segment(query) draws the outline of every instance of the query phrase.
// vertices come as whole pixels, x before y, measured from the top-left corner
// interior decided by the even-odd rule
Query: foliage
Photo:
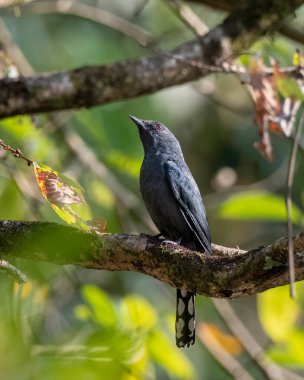
[[[303,309],[304,292],[303,283],[296,283],[297,296],[296,300],[291,299],[289,295],[289,290],[287,286],[278,288],[272,290],[258,295],[258,307],[260,319],[263,326],[272,341],[267,350],[270,357],[280,364],[300,368],[304,365],[302,351],[304,332],[303,320],[304,316]]]
[[[277,222],[286,222],[286,211],[285,200],[283,196],[263,191],[247,191],[231,196],[219,206],[219,216],[223,218],[242,220]],[[297,205],[293,205],[292,221],[296,224],[301,225],[303,222],[303,214],[301,210]]]
[[[252,105],[244,85],[230,75],[215,75],[201,82],[164,91],[160,93],[91,109],[48,115],[21,116],[0,120],[1,138],[11,146],[21,149],[25,156],[38,163],[36,173],[45,177],[54,175],[57,183],[65,183],[64,174],[78,182],[69,185],[79,195],[85,189],[86,216],[77,210],[76,225],[83,227],[83,220],[101,218],[110,233],[130,233],[151,232],[138,187],[138,176],[143,152],[135,129],[126,116],[131,113],[143,118],[160,120],[170,127],[179,139],[187,161],[205,199],[214,242],[227,242],[245,248],[268,243],[285,234],[286,214],[284,200],[285,175],[273,183],[268,177],[283,166],[290,148],[287,137],[281,133],[279,139],[274,133],[274,123],[262,130],[268,100],[277,99],[273,116],[278,117],[286,98],[291,97],[294,103],[304,101],[301,86],[294,78],[279,75],[271,80],[263,75],[273,65],[242,55],[239,60],[259,82],[252,91],[263,99],[255,104],[255,114],[260,117],[259,127],[265,146],[259,146],[262,153],[272,157],[272,146],[275,154],[271,163],[266,162],[251,146],[257,137]],[[80,380],[109,379],[181,379],[204,378],[231,379],[199,341],[189,351],[178,351],[174,345],[173,318],[174,305],[169,288],[135,273],[104,273],[74,268],[58,268],[48,264],[16,261],[15,265],[31,279],[23,286],[16,285],[0,272],[0,366],[1,380],[58,379],[76,378]],[[83,65],[104,63],[147,55],[151,52],[105,26],[85,19],[57,14],[47,15],[24,13],[19,17],[9,12],[3,17],[14,40],[37,71],[65,70]],[[303,372],[303,286],[298,286],[298,298],[290,301],[286,288],[276,289],[257,296],[258,314],[265,333],[272,339],[266,353],[274,360],[285,366],[295,366]],[[41,195],[32,169],[0,149],[0,197],[1,219],[42,220],[71,222],[76,215],[50,202],[60,216],[56,215]],[[138,15],[128,2],[112,1],[103,4],[107,9],[152,31],[162,47],[168,50],[193,37],[163,2],[150,0]],[[264,378],[242,350],[238,341],[225,329],[210,301],[199,299],[197,317],[211,341],[219,342],[227,353],[238,358],[245,368],[258,379]],[[264,57],[274,57],[280,69],[291,64],[296,45],[282,37],[274,40],[263,39],[252,48]],[[237,312],[254,334],[261,328],[253,312],[255,301],[254,297],[236,302]],[[298,226],[303,226],[303,194],[300,163],[295,183],[292,222]],[[235,185],[252,185],[251,190],[241,192],[231,185],[214,187],[216,174],[228,167],[235,174]],[[198,6],[193,8],[208,26],[222,20],[222,15],[212,10]],[[71,136],[71,131],[76,134],[88,149],[80,149]],[[298,66],[303,58],[294,56],[294,65]],[[92,168],[92,155],[101,166]],[[262,191],[259,186],[261,180],[266,178]],[[211,197],[204,196],[212,191]]]

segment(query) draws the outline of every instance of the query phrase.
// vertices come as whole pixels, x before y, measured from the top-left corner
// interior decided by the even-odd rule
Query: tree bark
[[[138,59],[124,61],[98,66],[85,67],[69,71],[41,74],[30,77],[8,78],[0,80],[0,118],[20,114],[26,114],[75,108],[90,107],[124,99],[132,98],[140,95],[153,93],[162,89],[181,84],[203,77],[213,71],[211,66],[217,64],[232,53],[240,52],[247,48],[261,37],[272,32],[280,26],[281,21],[303,3],[303,0],[289,0],[288,2],[280,0],[258,0],[247,2],[246,6],[233,12],[219,25],[204,36],[189,42],[179,47],[169,54],[161,52],[152,56]]]
[[[232,298],[261,292],[271,288],[287,284],[289,280],[288,267],[288,243],[287,238],[280,239],[271,245],[248,251],[213,245],[213,255],[209,256],[203,253],[191,251],[181,246],[169,243],[162,243],[159,239],[146,235],[130,235],[102,234],[91,232],[86,232],[72,227],[48,222],[34,222],[0,221],[0,252],[1,258],[16,257],[41,261],[48,261],[59,265],[74,264],[90,269],[111,270],[127,270],[134,271],[149,275],[174,287],[183,288],[203,295],[220,298],[227,297]],[[298,282],[304,278],[304,232],[293,238],[295,257],[296,278]]]

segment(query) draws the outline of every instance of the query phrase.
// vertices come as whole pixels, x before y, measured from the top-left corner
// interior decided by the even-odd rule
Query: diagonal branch
[[[291,0],[287,2],[280,0],[260,0],[248,2],[248,6],[238,10],[230,15],[219,25],[202,37],[189,42],[176,49],[170,54],[159,53],[151,56],[134,60],[128,60],[100,66],[85,67],[73,70],[48,74],[42,74],[31,77],[7,78],[0,80],[0,117],[4,117],[24,113],[34,113],[92,106],[152,93],[165,88],[195,80],[212,72],[207,65],[215,65],[234,52],[238,52],[247,48],[261,37],[279,27],[281,21],[303,3],[303,0]],[[199,67],[191,62],[205,66]]]
[[[289,280],[288,267],[288,242],[287,238],[280,239],[270,246],[262,247],[249,251],[245,251],[213,245],[213,256],[206,256],[205,254],[191,251],[183,247],[172,244],[163,244],[157,238],[146,235],[133,235],[99,234],[82,231],[75,228],[53,223],[40,222],[0,221],[0,253],[2,257],[11,256],[34,260],[47,261],[61,265],[70,264],[80,265],[87,268],[113,271],[120,270],[136,271],[156,278],[174,287],[184,287],[188,290],[195,291],[200,294],[215,297],[238,297],[264,291],[271,288],[287,284]],[[295,256],[295,273],[297,281],[304,279],[304,233],[294,237],[293,241]]]

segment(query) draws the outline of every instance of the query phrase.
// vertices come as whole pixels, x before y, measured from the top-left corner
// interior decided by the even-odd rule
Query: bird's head
[[[147,120],[142,120],[136,117],[130,115],[131,120],[137,125],[142,143],[146,154],[151,148],[160,148],[165,147],[169,150],[171,145],[176,145],[176,143],[179,148],[179,143],[175,137],[165,125],[157,121]]]

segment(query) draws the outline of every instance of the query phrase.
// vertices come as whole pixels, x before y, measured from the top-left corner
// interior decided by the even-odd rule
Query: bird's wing
[[[183,170],[172,160],[167,160],[164,165],[165,176],[171,189],[173,194],[179,205],[180,210],[188,225],[196,237],[201,247],[206,252],[211,253],[211,241],[208,221],[207,220],[206,213],[199,190],[190,172]]]

